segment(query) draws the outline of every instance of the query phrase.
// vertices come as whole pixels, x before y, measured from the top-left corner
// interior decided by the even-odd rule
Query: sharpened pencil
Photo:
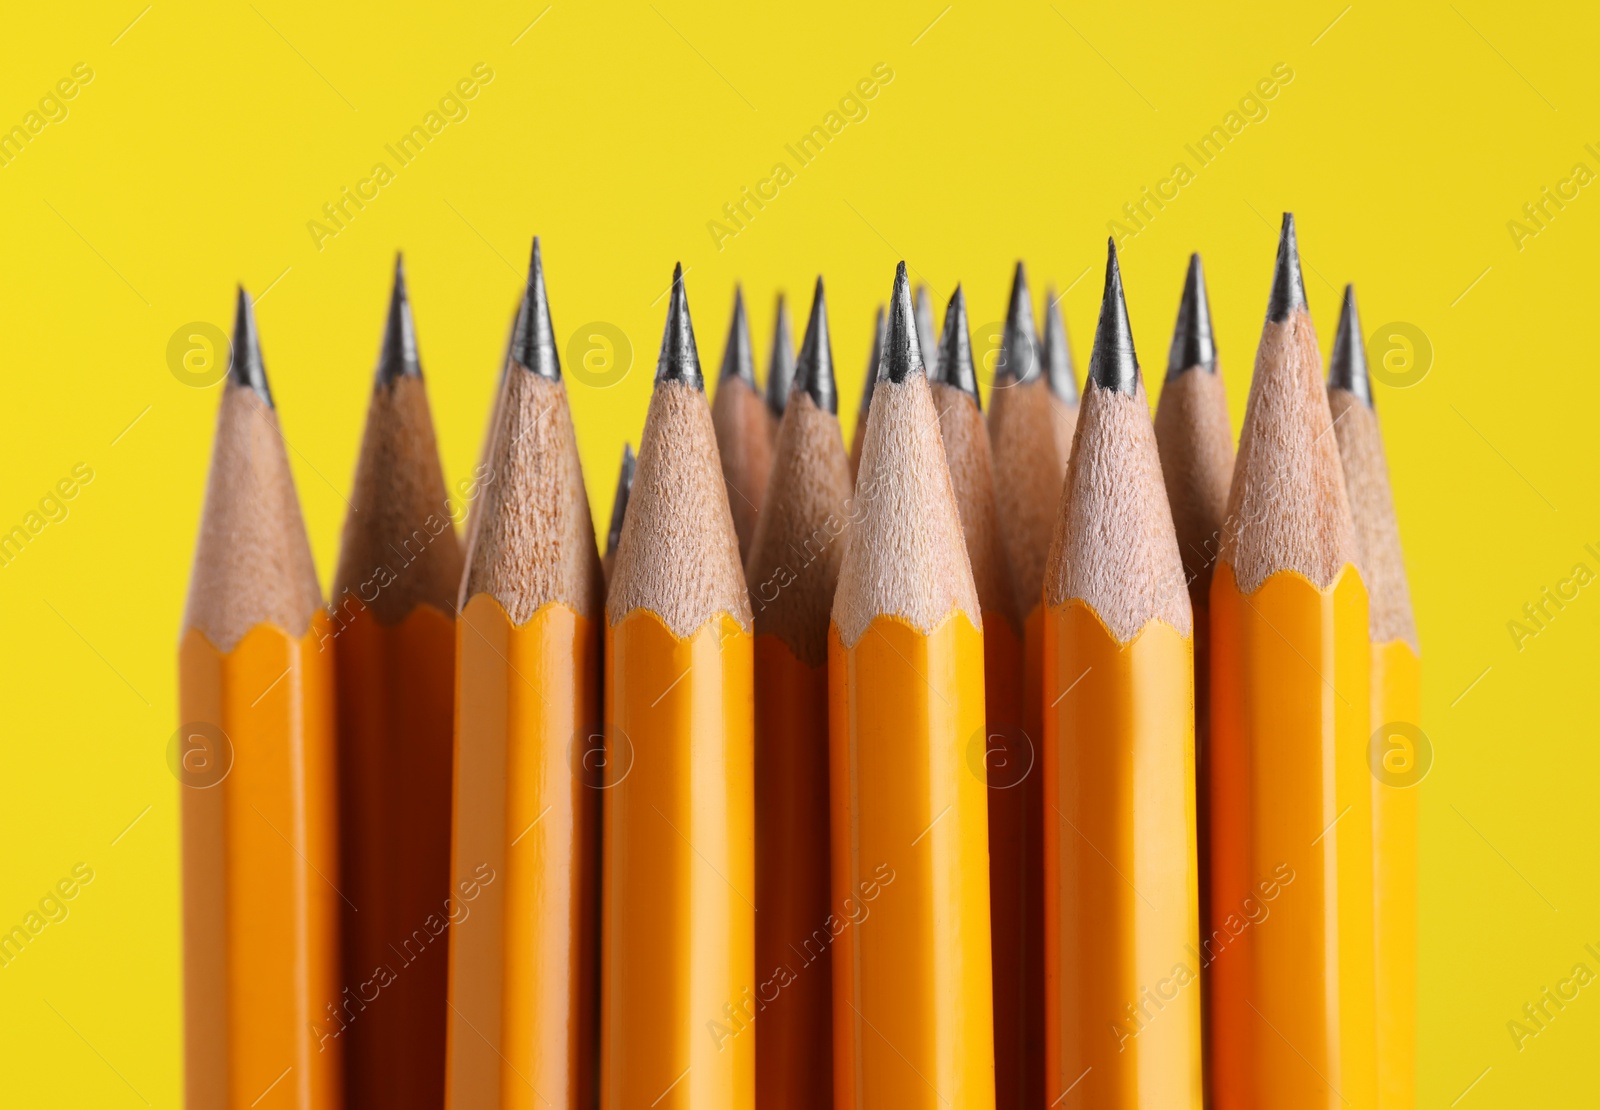
[[[1347,286],[1329,367],[1328,397],[1369,598],[1369,637],[1371,644],[1371,727],[1385,745],[1373,772],[1373,817],[1378,1103],[1380,1110],[1413,1110],[1416,1104],[1417,920],[1417,783],[1427,768],[1421,765],[1417,731],[1420,719],[1420,651],[1380,428],[1377,419],[1353,286]]]
[[[602,568],[605,581],[609,584],[617,545],[619,541],[636,467],[636,458],[631,444],[625,442],[620,463],[607,535],[605,554],[602,559]]]
[[[785,296],[780,292],[777,298],[773,337],[765,388],[765,399],[771,417],[770,426],[772,436],[775,442],[794,379],[796,366],[796,357],[789,314]]]
[[[752,344],[741,291],[736,289],[733,314],[711,412],[730,508],[732,512],[742,561],[747,556],[768,481],[772,454],[770,415],[755,382]]]
[[[499,1110],[574,1110],[592,1105],[595,1061],[595,854],[599,800],[590,768],[599,727],[601,571],[571,415],[555,344],[539,240],[535,239],[493,435],[484,462],[478,530],[466,570],[456,639],[458,698],[455,747],[451,887],[441,914],[450,922],[447,1107]]]
[[[342,903],[342,980],[359,985],[382,968],[394,977],[345,1032],[345,1106],[350,1109],[438,1107],[444,1096],[447,946],[433,943],[405,958],[389,947],[446,907],[450,889],[451,771],[454,716],[455,605],[462,573],[462,557],[436,443],[402,264],[397,257],[388,315],[356,469],[331,602],[338,714],[341,872],[348,903]]]
[[[177,772],[181,782],[186,1104],[247,1107],[281,1079],[279,1104],[306,1110],[337,1107],[341,1100],[342,1034],[360,1003],[346,1004],[359,984],[340,984],[335,728],[331,634],[262,358],[251,300],[239,289],[230,368],[224,385],[180,644]]]
[[[1214,999],[1209,1050],[1217,1105],[1371,1108],[1376,1098],[1373,936],[1372,788],[1366,753],[1370,728],[1370,650],[1365,586],[1314,333],[1306,302],[1293,218],[1285,214],[1268,312],[1255,365],[1212,591],[1212,720],[1209,756],[1211,912],[1201,931]]]
[[[853,429],[849,457],[851,478],[853,483],[857,477],[879,365],[884,342],[886,319],[884,308],[880,304],[875,318],[873,346],[869,358]]]
[[[982,618],[916,331],[905,264],[899,264],[856,487],[861,520],[845,550],[829,631],[830,762],[834,913],[857,917],[834,940],[834,1106],[840,1110],[993,1109],[995,1100],[990,944]]]
[[[1047,1051],[1046,1103],[1120,1110],[1202,1107],[1193,731],[1191,610],[1113,243],[1109,248],[1103,302],[1045,582],[1045,792]]]
[[[823,282],[819,277],[792,390],[782,419],[768,495],[746,571],[755,612],[756,755],[756,963],[761,1020],[757,1051],[757,1104],[765,1110],[811,1110],[832,1104],[832,940],[830,931],[827,621],[854,507],[847,458],[836,413],[837,402]]]
[[[752,616],[680,268],[675,270],[655,382],[608,592],[604,858],[601,1110],[750,1110],[754,1102],[757,995],[754,956],[753,671]]]

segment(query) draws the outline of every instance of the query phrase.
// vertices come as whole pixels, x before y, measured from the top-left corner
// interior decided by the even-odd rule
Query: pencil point
[[[794,383],[796,371],[796,355],[793,343],[791,323],[784,295],[779,293],[777,299],[776,320],[766,388],[766,399],[768,407],[775,417],[781,417],[785,408],[789,392]]]
[[[981,403],[973,361],[964,293],[959,282],[947,306],[943,332],[938,352],[938,380],[961,390],[970,396],[974,404],[981,410]]]
[[[1353,285],[1347,284],[1337,330],[1333,344],[1328,376],[1328,387],[1343,389],[1363,401],[1369,409],[1375,407]]]
[[[926,286],[919,284],[915,291],[914,302],[919,344],[924,360],[926,373],[930,380],[938,380],[938,335],[935,329],[931,296]]]
[[[734,377],[742,378],[752,389],[756,387],[753,352],[747,316],[742,297],[742,288],[736,284],[734,306],[718,382]]]
[[[1035,378],[1038,340],[1024,265],[1019,259],[1016,265],[1002,341],[996,365],[996,381],[1009,383],[1030,382]]]
[[[560,365],[554,338],[542,266],[542,254],[539,237],[534,237],[524,297],[519,313],[511,348],[512,360],[529,372],[552,381],[561,381]]]
[[[1089,380],[1098,387],[1132,396],[1136,394],[1139,380],[1139,371],[1126,309],[1121,273],[1113,240],[1108,240],[1108,257],[1104,292],[1089,369]]]
[[[870,403],[883,353],[886,330],[886,307],[880,304],[876,311],[874,326],[874,338],[861,396],[858,419],[864,419],[870,407]]]
[[[1216,373],[1216,351],[1201,256],[1195,252],[1191,256],[1170,351],[1166,378],[1169,382],[1191,367],[1199,367],[1210,373]]]
[[[655,378],[656,382],[677,380],[704,392],[705,384],[699,360],[684,286],[682,266],[680,262],[675,266],[667,315]]]
[[[1046,382],[1052,393],[1063,402],[1074,404],[1079,400],[1075,369],[1070,350],[1063,316],[1053,290],[1047,286],[1044,333],[1040,353],[1040,358]]]
[[[636,467],[636,456],[630,443],[625,442],[618,477],[607,538],[607,553],[614,553],[619,542],[626,509],[629,501]]]
[[[405,279],[402,256],[396,253],[393,285],[387,320],[376,375],[378,384],[387,385],[405,376],[420,378],[422,373],[413,320]]]
[[[234,383],[252,388],[269,407],[275,407],[266,377],[252,305],[250,297],[241,285],[238,289],[236,315],[230,360],[229,376]]]
[[[813,301],[793,381],[794,387],[803,390],[819,408],[831,414],[837,414],[838,403],[823,280],[820,275],[816,282]]]
[[[920,348],[906,265],[903,260],[897,266],[878,374],[879,379],[900,384],[915,373],[924,372],[925,367]]]
[[[1293,214],[1285,212],[1283,218],[1272,289],[1267,314],[1268,320],[1275,323],[1285,322],[1293,310],[1308,311]]]

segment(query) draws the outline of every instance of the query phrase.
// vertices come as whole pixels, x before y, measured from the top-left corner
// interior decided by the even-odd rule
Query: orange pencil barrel
[[[1327,590],[1320,590],[1295,571],[1279,571],[1248,596],[1239,592],[1231,564],[1222,561],[1212,586],[1212,903],[1201,941],[1216,990],[1212,1047],[1217,1107],[1371,1107],[1375,1104],[1372,822],[1372,789],[1367,760],[1370,705],[1366,591],[1358,572],[1348,564]]]
[[[1413,1110],[1416,1104],[1417,928],[1417,783],[1426,771],[1415,730],[1420,719],[1420,659],[1409,643],[1400,640],[1372,644],[1372,720],[1374,728],[1384,730],[1385,748],[1373,773],[1374,899],[1376,911],[1375,951],[1379,1105],[1383,1110]]]
[[[840,917],[834,947],[836,1107],[842,1110],[952,1106],[969,1110],[994,1106],[986,784],[984,769],[983,635],[963,613],[952,613],[927,636],[895,617],[875,617],[853,647],[846,648],[836,627],[830,629],[830,775],[833,803],[833,902]]]
[[[185,968],[186,1089],[189,1105],[237,1108],[273,1106],[310,1110],[340,1106],[341,1029],[360,1011],[360,999],[339,989],[337,944],[339,907],[331,656],[317,647],[328,626],[320,613],[305,636],[295,637],[273,626],[257,624],[228,652],[219,651],[197,628],[188,630],[180,647],[180,714],[185,723],[176,750],[181,782]]]
[[[640,1107],[680,1110],[750,1110],[754,1105],[756,995],[754,969],[753,659],[751,635],[725,613],[681,640],[652,612],[637,609],[607,628],[604,872],[602,1105],[611,1110]]]

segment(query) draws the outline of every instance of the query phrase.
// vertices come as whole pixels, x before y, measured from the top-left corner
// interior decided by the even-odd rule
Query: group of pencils
[[[1418,716],[1418,646],[1354,297],[1348,287],[1325,381],[1306,301],[1292,217],[1286,216],[1236,459],[1199,255],[1192,258],[1153,421],[1113,248],[1082,393],[1056,298],[1047,298],[1042,339],[1019,263],[985,416],[960,287],[935,338],[931,307],[900,264],[877,334],[850,450],[841,433],[827,305],[819,277],[798,356],[781,303],[765,391],[739,297],[711,404],[678,270],[637,458],[626,448],[604,558],[598,550],[536,242],[478,468],[449,490],[436,447],[404,276],[398,265],[330,603],[323,602],[247,297],[241,290],[181,646],[181,734],[203,768],[182,790],[187,1105],[197,1107],[686,1110],[1413,1107],[1415,801],[1369,769],[1369,739]]]

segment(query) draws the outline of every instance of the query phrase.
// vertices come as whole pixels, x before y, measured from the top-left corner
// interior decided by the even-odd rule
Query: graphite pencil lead
[[[636,466],[636,456],[630,443],[625,442],[616,487],[607,538],[607,554],[614,553],[618,545],[634,478]]]
[[[838,403],[823,280],[820,275],[816,282],[813,302],[797,365],[794,374],[793,388],[803,390],[820,409],[836,416]]]
[[[938,380],[938,334],[935,329],[934,318],[930,292],[925,285],[918,285],[915,291],[914,302],[919,344],[923,354],[926,372],[930,380]]]
[[[742,288],[736,284],[734,306],[718,382],[734,377],[742,378],[753,390],[756,386],[753,351],[747,316],[742,297]]]
[[[1073,363],[1063,316],[1053,289],[1047,286],[1044,333],[1040,351],[1040,358],[1046,382],[1052,393],[1061,400],[1070,404],[1076,404],[1079,398],[1075,367]]]
[[[234,383],[252,388],[270,408],[274,406],[264,367],[251,299],[241,285],[238,290],[235,325],[230,357],[229,376]]]
[[[512,345],[512,359],[526,370],[551,381],[561,381],[560,365],[555,342],[543,272],[540,239],[534,237],[524,298],[519,313]]]
[[[704,392],[705,386],[684,287],[682,266],[679,262],[675,267],[671,288],[671,292],[655,378],[656,382],[677,380]]]
[[[943,332],[938,352],[938,379],[959,389],[971,397],[973,403],[982,409],[973,361],[964,293],[959,282],[947,306]]]
[[[776,319],[766,389],[766,399],[769,410],[776,417],[782,416],[790,390],[794,384],[796,369],[796,357],[793,343],[791,323],[784,295],[780,292],[777,298]]]
[[[1139,379],[1138,365],[1127,314],[1122,281],[1114,240],[1108,240],[1108,257],[1104,292],[1090,364],[1088,378],[1097,387],[1131,396],[1136,395]]]
[[[996,379],[1007,384],[1033,381],[1036,373],[1038,339],[1024,265],[1019,259],[1016,265],[999,355],[996,365]]]
[[[917,335],[917,329],[906,265],[903,260],[897,265],[878,375],[880,379],[900,384],[913,374],[924,372],[924,362]]]
[[[870,407],[871,398],[876,382],[885,342],[887,318],[885,307],[880,304],[876,311],[874,327],[874,338],[860,401],[860,419],[864,419]]]
[[[1283,218],[1272,288],[1267,315],[1269,322],[1284,323],[1293,310],[1308,311],[1293,214],[1285,212]]]
[[[402,376],[423,377],[401,254],[396,255],[392,294],[376,374],[377,383],[381,385],[391,384]]]
[[[1166,380],[1171,381],[1193,366],[1210,373],[1216,373],[1216,354],[1211,317],[1201,257],[1198,253],[1192,253],[1190,260],[1169,356]]]
[[[1327,383],[1329,388],[1343,389],[1360,399],[1370,409],[1375,407],[1353,285],[1346,285],[1340,318],[1332,349]]]

